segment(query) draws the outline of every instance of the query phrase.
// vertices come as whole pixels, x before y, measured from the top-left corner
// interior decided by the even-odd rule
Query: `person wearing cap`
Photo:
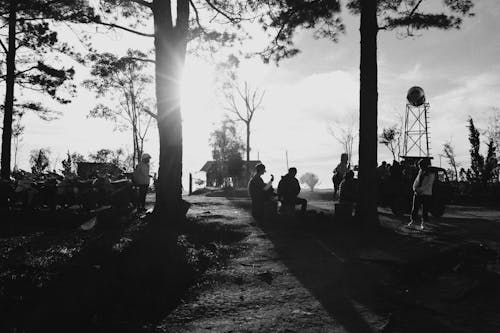
[[[139,189],[138,194],[137,207],[138,211],[145,211],[145,206],[146,196],[150,181],[150,164],[149,164],[151,157],[149,154],[146,153],[142,155],[141,160],[136,167],[133,174],[133,180],[135,184]]]
[[[274,191],[272,187],[272,183],[275,177],[272,174],[270,181],[266,184],[261,177],[266,171],[264,164],[259,164],[255,166],[255,174],[250,181],[248,185],[248,189],[252,202],[252,215],[256,218],[260,218],[264,217],[267,208],[272,209],[273,203],[272,198],[274,194]]]
[[[428,222],[429,218],[428,214],[432,200],[432,190],[435,178],[435,173],[429,169],[430,163],[429,159],[421,159],[418,164],[419,166],[419,171],[417,176],[413,184],[413,188],[414,192],[410,223],[409,221],[408,226],[410,226],[418,220],[420,207],[422,206],[422,220],[420,226],[421,229],[424,229],[424,222]]]

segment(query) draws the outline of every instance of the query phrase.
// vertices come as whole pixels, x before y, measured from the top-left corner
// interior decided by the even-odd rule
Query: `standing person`
[[[135,184],[139,188],[137,202],[137,208],[139,212],[145,211],[145,204],[147,191],[149,186],[150,178],[150,162],[151,156],[146,153],[142,155],[141,160],[136,167],[133,174],[133,180]]]
[[[264,217],[267,209],[271,210],[275,206],[272,200],[273,194],[274,196],[274,191],[272,187],[272,183],[275,177],[272,174],[270,180],[267,184],[263,181],[261,177],[266,171],[264,164],[259,164],[255,166],[255,174],[250,181],[248,185],[248,189],[252,202],[252,214],[256,219]]]
[[[337,193],[339,189],[339,186],[349,168],[348,163],[348,155],[347,153],[343,153],[342,155],[341,153],[341,160],[340,162],[334,170],[333,173],[332,180],[334,187],[333,200],[337,200]]]
[[[420,226],[422,230],[424,227],[424,222],[428,222],[429,220],[428,214],[431,202],[432,202],[432,191],[433,185],[435,178],[435,173],[429,169],[430,163],[429,159],[421,159],[418,164],[419,166],[419,171],[417,175],[413,184],[414,195],[413,198],[413,203],[410,222],[408,223],[408,227],[418,220],[419,210],[422,205],[422,220]]]
[[[301,213],[304,214],[307,208],[307,200],[298,197],[301,190],[298,180],[295,177],[297,173],[297,169],[295,167],[291,167],[286,175],[282,176],[282,177],[278,185],[278,195],[282,201],[283,205],[290,206],[293,208],[297,205],[301,205]]]

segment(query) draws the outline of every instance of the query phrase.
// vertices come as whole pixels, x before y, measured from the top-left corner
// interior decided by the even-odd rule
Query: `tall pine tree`
[[[213,1],[209,0],[150,0],[100,0],[100,13],[115,13],[117,20],[108,21],[107,15],[100,16],[97,21],[100,25],[129,32],[154,39],[154,59],[143,59],[155,63],[157,110],[157,121],[160,143],[158,182],[154,212],[157,218],[169,224],[177,223],[185,212],[182,200],[182,130],[180,100],[180,83],[187,50],[190,42],[197,40],[196,47],[212,49],[212,45],[227,45],[236,40],[243,21],[254,19],[265,25],[264,20],[272,25],[267,27],[269,31],[277,31],[274,41],[293,36],[293,28],[287,31],[268,20],[271,16],[283,14],[283,5],[282,1],[230,0]],[[317,17],[302,15],[298,17],[288,14],[280,17],[284,20],[292,19],[296,26],[310,26],[311,22],[323,23],[321,17],[323,11],[325,20],[333,24],[336,20],[330,12],[339,9],[337,1],[315,1],[323,10],[316,10]],[[282,47],[278,42],[274,44],[262,54],[275,54],[279,57],[292,56],[295,52]],[[154,28],[153,32],[141,31],[152,18]],[[303,6],[304,1],[286,1],[288,7]],[[324,35],[328,34],[328,29],[319,29]],[[130,24],[120,24],[126,21]]]
[[[463,17],[472,15],[473,0],[442,0],[442,9],[438,10],[433,7],[425,5],[435,5],[436,1],[424,0],[349,0],[346,5],[351,12],[360,15],[360,33],[361,39],[360,78],[359,177],[360,195],[357,214],[361,221],[370,224],[374,221],[378,221],[377,208],[377,138],[378,98],[377,37],[379,31],[388,31],[397,29],[401,36],[412,36],[416,30],[435,28],[447,30],[461,27]],[[266,61],[273,59],[277,61],[283,58],[295,55],[298,51],[291,40],[295,28],[317,28],[315,19],[328,17],[324,10],[327,6],[331,6],[329,14],[332,19],[339,10],[338,2],[328,0],[308,1],[269,1],[274,4],[283,3],[280,15],[271,15],[271,23],[266,26],[277,26],[283,33],[275,40],[272,48],[262,55]],[[338,33],[343,27],[339,18],[327,20],[322,26],[318,35],[328,37],[336,41]]]
[[[469,125],[468,123],[469,135],[469,141],[471,145],[470,151],[471,161],[472,177],[471,181],[475,182],[479,182],[482,178],[482,172],[484,168],[484,157],[480,153],[480,135],[479,131],[475,126],[473,119],[471,117],[468,119]]]
[[[67,88],[70,96],[74,91],[74,87],[67,84],[73,77],[74,73],[73,68],[57,68],[54,64],[47,61],[48,55],[53,52],[76,56],[71,47],[67,44],[60,41],[52,23],[64,21],[69,22],[86,23],[90,21],[94,15],[86,0],[1,0],[0,5],[3,9],[0,13],[0,19],[3,23],[1,30],[5,30],[6,40],[0,37],[0,46],[5,56],[2,66],[0,78],[5,81],[5,100],[3,108],[3,122],[1,164],[1,177],[8,179],[10,175],[11,159],[12,125],[14,114],[26,110],[34,110],[43,117],[47,117],[50,112],[39,102],[16,100],[16,87],[46,94],[61,103],[69,103],[69,98],[59,94],[60,88]]]

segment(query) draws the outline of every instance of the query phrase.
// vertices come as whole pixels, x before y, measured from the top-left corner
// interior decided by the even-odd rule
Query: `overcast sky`
[[[264,109],[257,112],[253,122],[251,159],[260,158],[266,165],[269,172],[276,176],[286,173],[285,151],[288,150],[289,164],[299,169],[299,175],[305,172],[315,172],[320,178],[320,187],[331,187],[331,171],[339,161],[342,148],[328,132],[328,125],[357,126],[359,90],[359,17],[353,17],[344,12],[343,16],[347,30],[338,43],[322,40],[314,40],[309,33],[300,33],[295,41],[302,52],[293,59],[284,61],[279,66],[262,64],[259,59],[245,60],[241,66],[240,76],[256,87],[266,90]],[[470,114],[479,128],[486,129],[493,107],[500,107],[498,102],[500,83],[500,36],[500,5],[497,0],[481,0],[476,2],[475,17],[465,19],[462,30],[442,31],[435,30],[423,31],[416,38],[398,39],[395,32],[381,32],[378,39],[379,87],[379,130],[397,123],[405,108],[407,89],[416,84],[424,89],[430,106],[431,153],[434,157],[434,164],[438,165],[443,143],[449,140],[455,145],[459,161],[464,167],[469,167],[468,144],[466,122]],[[72,104],[56,107],[64,113],[61,119],[48,123],[31,116],[25,117],[26,131],[19,156],[19,165],[27,169],[27,156],[30,150],[42,147],[51,147],[53,161],[57,160],[57,169],[67,150],[80,152],[85,155],[101,148],[131,148],[129,134],[113,131],[113,124],[102,120],[86,119],[87,112],[96,102],[93,94],[82,88]],[[191,55],[186,62],[183,100],[184,138],[184,174],[197,171],[211,158],[208,138],[216,123],[222,119],[223,111],[214,88],[214,70],[212,65]],[[123,33],[110,35],[98,35],[95,44],[99,47],[120,53],[131,47],[150,48],[153,42]],[[153,161],[157,162],[157,135],[151,135],[145,149],[153,155]],[[379,145],[379,162],[393,159],[384,146]],[[88,76],[86,68],[77,67],[77,80],[83,80]],[[156,127],[151,133],[156,134]]]

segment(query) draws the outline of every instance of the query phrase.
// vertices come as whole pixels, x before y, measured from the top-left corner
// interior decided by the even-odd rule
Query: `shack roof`
[[[208,172],[212,170],[213,167],[214,169],[216,162],[214,161],[207,161],[204,165],[200,170],[201,171]],[[263,163],[259,160],[250,160],[249,162],[249,166],[250,170],[253,170],[255,167],[257,165]],[[246,161],[244,161],[243,166],[247,165],[246,164]]]

